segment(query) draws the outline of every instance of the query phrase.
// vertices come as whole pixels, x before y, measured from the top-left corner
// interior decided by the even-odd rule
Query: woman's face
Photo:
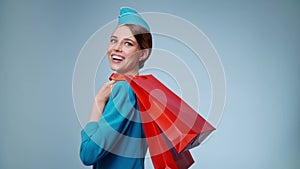
[[[140,51],[140,48],[134,36],[131,32],[129,28],[126,26],[121,26],[116,28],[111,37],[110,42],[107,49],[108,58],[109,60],[111,69],[117,72],[117,73],[124,74],[136,75],[138,73],[139,69],[139,61],[143,59],[143,52]]]

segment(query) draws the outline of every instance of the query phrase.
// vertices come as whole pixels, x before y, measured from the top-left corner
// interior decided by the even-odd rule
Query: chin
[[[112,71],[114,71],[119,74],[123,74],[121,70],[113,66],[110,67]]]
[[[118,69],[116,66],[112,65],[110,65],[111,70],[115,71],[119,70]]]

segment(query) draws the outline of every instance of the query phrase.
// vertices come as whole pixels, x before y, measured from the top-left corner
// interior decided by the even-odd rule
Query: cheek
[[[112,47],[110,46],[112,45],[108,45],[106,49],[107,53],[111,52]]]
[[[139,50],[135,49],[131,49],[124,51],[124,54],[126,51],[126,55],[130,57],[136,57],[138,53]]]

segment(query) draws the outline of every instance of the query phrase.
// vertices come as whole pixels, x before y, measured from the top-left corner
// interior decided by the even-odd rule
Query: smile
[[[119,61],[120,62],[124,60],[125,58],[121,56],[117,55],[112,55],[112,57],[111,57],[113,61]]]

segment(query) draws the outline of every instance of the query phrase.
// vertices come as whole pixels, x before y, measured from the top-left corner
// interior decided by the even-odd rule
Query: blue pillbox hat
[[[135,24],[140,26],[144,28],[148,31],[150,32],[150,28],[149,26],[143,18],[139,15],[137,11],[131,8],[127,7],[121,7],[120,9],[120,13],[118,22],[118,26],[126,24]]]

